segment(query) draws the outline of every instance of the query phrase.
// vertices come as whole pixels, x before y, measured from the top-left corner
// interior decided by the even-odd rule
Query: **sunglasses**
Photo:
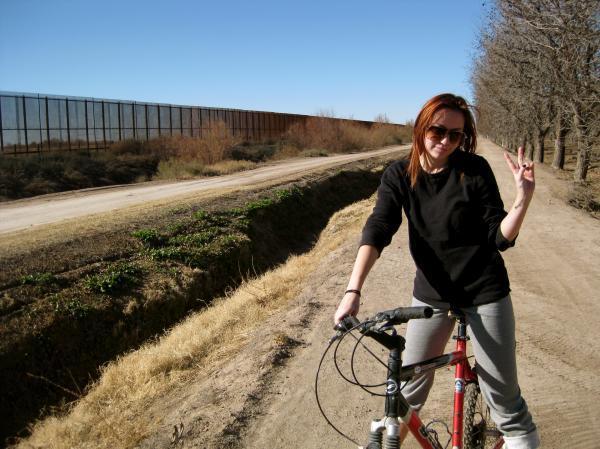
[[[447,135],[449,143],[454,144],[458,143],[462,138],[464,134],[463,131],[453,130],[449,130],[444,127],[435,125],[432,125],[427,129],[426,136],[429,140],[443,140]]]

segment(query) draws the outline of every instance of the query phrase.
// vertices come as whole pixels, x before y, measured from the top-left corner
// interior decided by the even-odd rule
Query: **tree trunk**
[[[588,170],[590,163],[591,145],[588,126],[589,124],[583,117],[581,104],[573,103],[572,106],[574,114],[573,118],[574,126],[576,132],[578,153],[574,177],[575,182],[584,182],[586,179]]]
[[[527,142],[525,148],[525,157],[530,160],[533,160],[533,155],[534,151],[533,144],[533,140],[532,135],[528,134],[527,138]]]
[[[574,180],[577,182],[584,182],[586,179],[590,161],[589,148],[580,145],[578,140],[578,150],[577,161],[575,170],[574,175]]]
[[[556,134],[552,167],[560,170],[564,169],[565,155],[565,138],[568,131],[567,125],[564,117],[561,113],[557,120],[556,125]]]
[[[535,162],[539,163],[543,163],[544,161],[544,141],[545,133],[542,133],[544,132],[537,130],[536,135],[534,157]]]

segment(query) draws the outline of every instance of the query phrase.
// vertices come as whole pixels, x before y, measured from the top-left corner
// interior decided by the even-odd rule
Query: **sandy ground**
[[[369,152],[322,157],[287,160],[267,164],[258,168],[225,176],[170,183],[156,182],[89,189],[42,196],[29,199],[0,203],[0,235],[68,220],[78,220],[82,217],[114,211],[155,202],[167,202],[173,199],[210,192],[221,192],[247,186],[257,186],[275,180],[279,181],[291,177],[296,178],[313,170],[318,170],[391,153],[407,147],[395,146]]]
[[[544,448],[598,448],[596,433],[600,423],[600,356],[598,352],[600,333],[600,222],[568,206],[560,198],[565,186],[547,170],[538,169],[536,193],[516,246],[504,254],[510,277],[517,324],[517,353],[521,388],[540,430]],[[200,379],[189,389],[176,391],[149,411],[162,422],[155,433],[140,447],[231,448],[353,448],[353,444],[338,436],[326,423],[317,409],[314,394],[314,377],[321,355],[331,334],[332,316],[348,279],[359,235],[349,235],[347,243],[319,263],[303,291],[286,310],[275,315],[250,337],[248,345],[207,378]],[[360,316],[367,316],[379,310],[409,304],[415,267],[407,250],[406,225],[402,228],[376,265],[364,288],[364,299]],[[364,444],[369,421],[383,413],[383,401],[345,383],[335,372],[329,359],[322,370],[319,388],[321,401],[329,417],[344,433]],[[425,423],[432,416],[448,420],[453,389],[453,371],[441,370],[423,415]],[[479,150],[490,162],[496,174],[505,203],[510,206],[514,194],[512,177],[502,158],[499,148],[484,140]],[[384,373],[375,362],[359,366],[358,375],[364,383],[384,381]],[[416,448],[413,441],[402,447]],[[181,426],[179,432],[174,432],[174,426]],[[287,344],[282,346],[282,335]]]

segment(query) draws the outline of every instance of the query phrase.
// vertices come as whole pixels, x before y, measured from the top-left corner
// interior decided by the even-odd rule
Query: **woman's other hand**
[[[533,195],[535,187],[534,162],[525,162],[524,157],[524,149],[522,146],[517,149],[517,163],[514,162],[510,155],[506,152],[504,152],[504,157],[508,166],[511,170],[513,174],[517,190],[517,195],[523,195],[523,200],[529,200]]]
[[[347,316],[356,316],[359,310],[360,304],[360,294],[352,292],[347,292],[344,296],[337,309],[334,315],[334,324],[337,325],[341,321]]]

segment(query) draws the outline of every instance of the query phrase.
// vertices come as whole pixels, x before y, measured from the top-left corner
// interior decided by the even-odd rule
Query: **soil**
[[[4,335],[0,349],[4,376],[0,375],[3,387],[2,396],[9,393],[9,399],[1,402],[0,436],[13,434],[40,411],[41,417],[64,396],[65,388],[56,391],[46,383],[50,379],[53,387],[74,384],[69,390],[76,392],[97,376],[96,368],[118,353],[134,348],[146,338],[169,325],[186,310],[180,303],[182,298],[196,307],[209,301],[211,297],[237,285],[234,280],[250,269],[259,272],[286,259],[290,253],[307,251],[330,214],[341,207],[371,194],[377,185],[378,175],[387,162],[406,148],[394,147],[376,152],[292,161],[289,165],[276,164],[220,180],[218,191],[213,180],[208,180],[209,190],[202,180],[180,186],[156,183],[139,188],[135,186],[67,193],[8,203],[0,212],[17,211],[20,217],[33,217],[48,210],[57,222],[0,234],[0,334]],[[169,274],[163,266],[145,272],[143,283],[110,298],[88,292],[77,294],[81,281],[108,263],[135,259],[140,246],[131,235],[132,231],[146,228],[163,229],[188,218],[193,211],[215,212],[239,208],[294,187],[300,189],[304,186],[314,192],[313,204],[299,209],[290,198],[287,213],[273,209],[271,220],[260,211],[261,234],[271,239],[261,244],[256,239],[250,268],[240,257],[236,265],[213,263],[205,276],[200,271],[179,267],[192,277],[177,276],[177,296],[172,298],[165,290]],[[23,278],[41,273],[58,276],[48,285],[24,285]],[[131,306],[147,294],[152,298],[131,310]],[[316,208],[319,204],[319,213],[303,217],[302,212]],[[148,195],[164,197],[162,201],[149,201]],[[116,309],[128,317],[113,318]],[[138,320],[131,318],[138,312],[146,316]],[[137,331],[128,326],[136,322],[141,326]],[[338,186],[345,185],[350,191],[345,193]],[[36,374],[24,380],[25,372]],[[181,296],[188,286],[191,294]],[[268,223],[280,226],[271,230]],[[267,252],[268,244],[276,246]],[[293,237],[285,234],[295,230]],[[311,197],[307,190],[304,200]]]
[[[510,275],[517,326],[517,351],[520,385],[537,424],[545,448],[591,449],[597,447],[596,435],[600,422],[600,356],[597,351],[600,329],[597,325],[600,311],[600,221],[565,204],[567,185],[545,167],[537,167],[536,193],[515,248],[503,253]],[[302,293],[285,310],[274,315],[250,338],[246,347],[207,377],[198,380],[189,388],[175,391],[148,410],[162,423],[140,447],[225,448],[289,448],[356,447],[332,430],[320,414],[315,401],[314,380],[321,355],[332,332],[332,316],[348,280],[357,246],[358,235],[349,235],[347,243],[316,265]],[[384,252],[368,279],[363,291],[362,318],[379,310],[409,304],[415,267],[407,250],[407,226],[402,226],[392,243]],[[319,398],[330,420],[346,434],[364,444],[370,419],[383,415],[383,401],[347,384],[338,376],[329,357],[320,372]],[[422,416],[427,423],[434,416],[448,421],[453,389],[453,371],[441,370]],[[512,202],[513,181],[499,147],[483,140],[479,150],[493,166],[507,208]],[[364,383],[375,383],[382,380],[384,375],[378,363],[359,364],[357,375]],[[411,440],[403,447],[417,448]],[[443,437],[445,432],[439,424],[436,428]]]

